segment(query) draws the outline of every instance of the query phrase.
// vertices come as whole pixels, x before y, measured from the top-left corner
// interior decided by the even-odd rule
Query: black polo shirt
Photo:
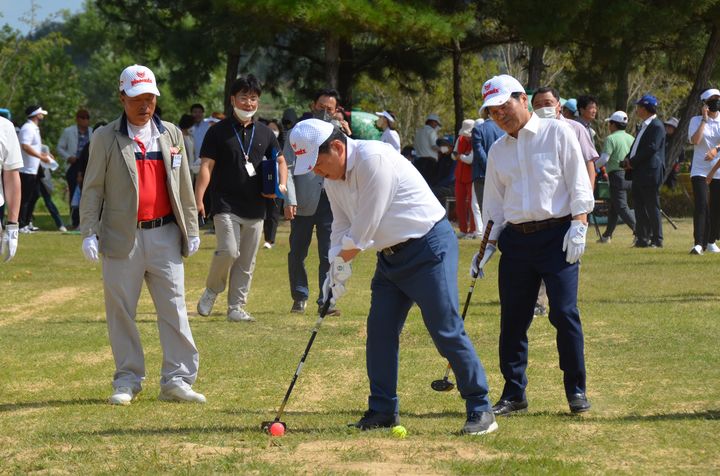
[[[256,219],[265,217],[266,199],[261,196],[262,188],[260,163],[265,157],[272,158],[273,149],[281,153],[279,144],[271,129],[264,124],[254,121],[245,128],[233,115],[209,128],[203,140],[200,157],[215,160],[209,189],[211,200],[212,213],[231,213],[244,218]],[[254,177],[248,175],[245,165],[245,158],[238,140],[243,142],[243,147],[249,156],[249,160],[257,170]]]

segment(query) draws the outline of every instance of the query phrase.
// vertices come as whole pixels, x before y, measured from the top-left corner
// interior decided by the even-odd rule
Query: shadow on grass
[[[69,433],[66,435],[81,436],[146,436],[169,435],[191,435],[213,433],[231,434],[240,433],[248,433],[267,434],[267,431],[261,428],[261,423],[259,420],[256,425],[240,425],[234,426],[230,425],[216,426],[178,427],[138,428],[121,428],[109,429],[98,431],[80,431]],[[293,427],[292,423],[287,423],[287,430],[293,433],[306,434],[322,434],[330,432],[325,428],[311,428]],[[345,427],[338,427],[333,432],[345,431]]]
[[[0,403],[0,413],[9,412],[26,409],[39,408],[44,408],[61,407],[79,405],[107,405],[107,399],[72,399],[70,400],[50,400],[30,402],[10,403]]]
[[[558,417],[596,423],[625,421],[638,422],[670,421],[693,420],[711,420],[720,419],[720,409],[711,409],[694,412],[678,412],[659,414],[643,415],[603,416],[595,415],[591,412],[582,414],[575,414],[560,411],[558,412],[545,411],[531,412],[514,415],[500,417],[499,420],[507,418],[517,419],[528,418],[537,418]]]
[[[350,420],[359,419],[362,415],[364,410],[335,410],[333,411],[319,412],[309,411],[292,411],[284,412],[283,417],[290,419],[294,417],[312,417],[336,415],[340,415],[347,416]],[[421,413],[404,412],[400,411],[400,418],[417,418],[421,419],[426,418],[430,419],[435,418],[466,418],[466,412],[452,411]],[[276,414],[276,409],[269,412],[255,410],[236,409],[232,410],[224,410],[221,412],[231,415],[239,416],[245,414],[272,415],[273,419]]]
[[[617,299],[593,299],[592,303],[615,304],[637,304],[666,303],[686,303],[709,302],[720,302],[720,296],[714,294],[705,293],[701,294],[688,294],[676,295],[656,296],[652,297],[648,296],[630,296]]]
[[[637,421],[641,422],[650,421],[666,421],[689,420],[696,420],[700,419],[709,420],[713,420],[720,419],[720,409],[712,409],[695,412],[672,413],[648,415],[629,415],[617,418],[618,419],[624,421]]]

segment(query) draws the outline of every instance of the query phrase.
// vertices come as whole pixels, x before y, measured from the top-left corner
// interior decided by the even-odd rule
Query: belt
[[[160,227],[170,223],[174,223],[176,220],[174,215],[167,215],[167,216],[151,220],[141,221],[137,221],[137,228],[142,229],[152,229]]]
[[[527,222],[517,224],[508,222],[508,226],[514,230],[524,234],[529,234],[558,226],[571,220],[571,215],[567,215],[560,218],[551,218],[546,220]]]
[[[389,247],[384,248],[380,251],[386,256],[390,256],[400,251],[419,238],[412,238],[405,241]]]

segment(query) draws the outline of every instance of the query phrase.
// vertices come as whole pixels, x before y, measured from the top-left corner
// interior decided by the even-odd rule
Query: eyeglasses
[[[240,103],[251,104],[256,104],[260,101],[258,96],[238,96],[240,97],[236,97],[236,101]]]

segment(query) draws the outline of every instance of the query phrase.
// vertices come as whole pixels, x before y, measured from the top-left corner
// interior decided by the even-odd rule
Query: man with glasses
[[[64,129],[57,145],[57,151],[61,158],[66,161],[66,181],[68,185],[69,199],[70,203],[72,227],[74,229],[78,227],[80,222],[79,207],[72,207],[72,198],[77,186],[78,164],[78,159],[83,149],[88,143],[93,130],[89,125],[90,117],[88,111],[84,109],[79,109],[75,115],[76,124],[68,127]]]
[[[265,199],[276,197],[262,193],[261,161],[277,156],[279,175],[279,189],[282,194],[286,193],[287,167],[277,139],[269,127],[253,118],[258,109],[261,92],[260,84],[252,74],[235,80],[230,90],[230,100],[234,112],[232,116],[222,120],[208,130],[202,144],[200,155],[202,161],[196,181],[195,196],[199,214],[204,217],[207,213],[203,203],[204,195],[211,180],[213,185],[210,189],[213,219],[217,240],[216,250],[211,261],[205,289],[197,305],[198,314],[208,316],[211,312],[218,294],[224,291],[229,277],[227,319],[233,322],[250,322],[255,320],[245,309],[250,289],[257,251],[261,240],[266,209]]]
[[[579,260],[584,251],[587,228],[587,214],[593,210],[594,200],[580,145],[574,132],[567,124],[556,120],[542,120],[528,109],[528,98],[522,85],[512,76],[500,75],[490,79],[483,86],[483,107],[507,134],[495,142],[489,151],[483,203],[483,216],[495,223],[483,259],[478,263],[478,255],[472,260],[471,274],[484,277],[483,269],[498,247],[502,251],[498,274],[501,314],[499,346],[500,366],[505,382],[501,398],[492,409],[496,415],[505,415],[526,410],[528,404],[525,392],[527,384],[528,341],[527,332],[531,322],[541,280],[545,282],[550,305],[549,320],[557,331],[557,344],[567,400],[572,413],[584,412],[591,408],[586,396],[586,375],[584,359],[584,341],[577,301]]]

